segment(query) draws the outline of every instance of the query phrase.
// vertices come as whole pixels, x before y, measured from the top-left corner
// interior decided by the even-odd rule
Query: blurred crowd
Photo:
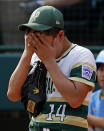
[[[104,41],[104,30],[103,32],[104,24],[104,1],[102,0],[29,0],[26,2],[20,2],[19,6],[25,10],[28,14],[30,14],[34,11],[33,10],[43,5],[51,5],[57,7],[64,15],[65,22],[65,26],[66,28],[68,33],[66,33],[71,35],[70,32],[74,35],[71,36],[72,40],[74,40],[80,42],[80,41],[83,43],[87,43],[84,41],[94,41],[93,44],[98,41]]]

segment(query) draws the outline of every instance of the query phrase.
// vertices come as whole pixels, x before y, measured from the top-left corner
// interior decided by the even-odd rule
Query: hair
[[[100,65],[104,63],[96,63],[97,70],[98,72],[98,69],[102,66]],[[98,82],[97,79],[97,74],[96,77],[96,84]]]
[[[97,69],[98,70],[101,66],[103,63],[96,63]]]

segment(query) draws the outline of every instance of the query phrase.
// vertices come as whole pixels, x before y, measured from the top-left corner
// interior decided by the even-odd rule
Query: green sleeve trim
[[[96,73],[93,69],[92,75],[90,80],[86,79],[87,78],[82,77],[82,66],[83,65],[79,66],[71,70],[70,76],[69,79],[79,81],[89,85],[94,86],[95,81],[96,77]]]

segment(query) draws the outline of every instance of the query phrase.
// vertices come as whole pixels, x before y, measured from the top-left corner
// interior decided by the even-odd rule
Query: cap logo
[[[40,13],[41,12],[37,11],[33,14],[32,19],[33,22],[38,16],[39,18]]]
[[[61,23],[58,21],[56,21],[56,24],[59,25]]]

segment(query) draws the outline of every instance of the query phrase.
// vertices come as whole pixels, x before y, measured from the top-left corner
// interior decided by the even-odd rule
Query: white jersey
[[[96,65],[94,57],[90,50],[76,44],[72,44],[72,45],[68,50],[64,52],[60,58],[56,59],[56,61],[60,69],[67,78],[74,81],[78,81],[86,84],[92,87],[92,89],[93,89],[95,85],[94,83],[96,76]],[[44,106],[44,109],[48,109],[50,108],[50,112],[49,110],[46,111],[44,115],[44,111],[43,110],[43,114],[39,115],[37,118],[33,118],[34,122],[40,124],[40,127],[43,122],[48,126],[50,122],[53,123],[58,123],[63,125],[65,130],[68,127],[65,125],[71,125],[84,128],[84,129],[87,128],[87,120],[81,116],[80,117],[76,115],[70,115],[70,108],[67,102],[57,89],[53,83],[49,73],[47,73],[47,86],[46,90],[47,94],[47,99],[46,106]],[[91,95],[91,91],[90,91],[82,104],[84,106],[86,106],[82,108],[88,107],[89,101],[89,99]],[[38,60],[37,56],[34,54],[32,58],[32,64],[36,59]],[[58,112],[62,110],[63,115]],[[54,106],[58,105],[57,109],[55,109],[56,107]],[[78,112],[78,115],[82,113],[80,112]],[[68,110],[66,111],[65,109],[67,108]],[[85,115],[86,114],[87,116],[87,113],[83,114]],[[83,123],[82,121],[83,119]]]

